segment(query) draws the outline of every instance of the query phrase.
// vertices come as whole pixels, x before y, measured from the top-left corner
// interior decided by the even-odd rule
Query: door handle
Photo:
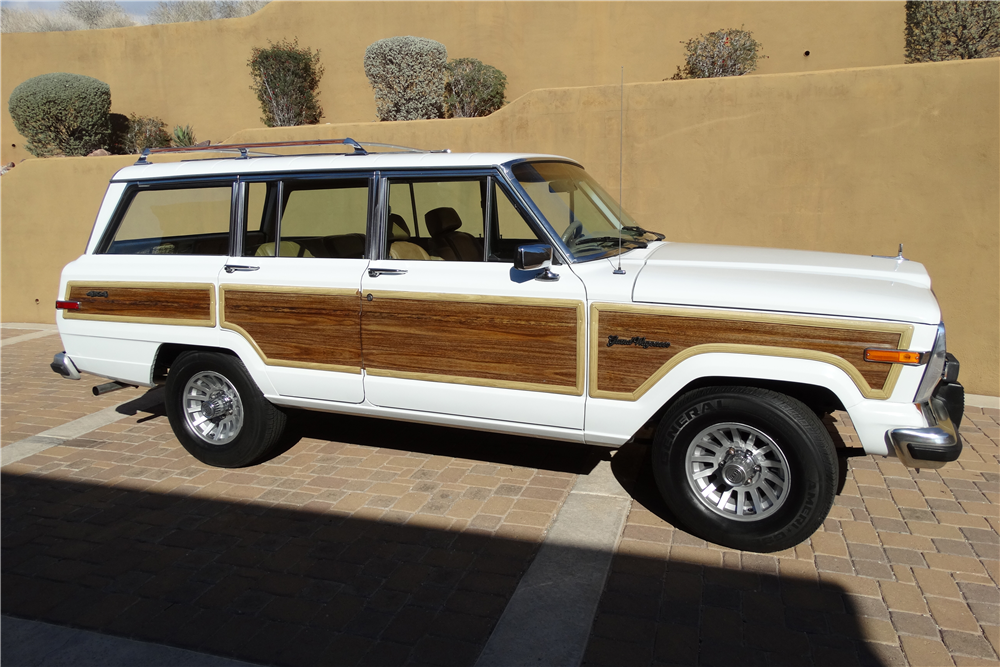
[[[369,277],[375,278],[381,275],[402,275],[407,273],[407,270],[399,269],[368,268],[368,273]]]
[[[259,270],[260,266],[236,265],[232,265],[226,264],[224,269],[227,273],[231,274],[237,271],[255,271]]]

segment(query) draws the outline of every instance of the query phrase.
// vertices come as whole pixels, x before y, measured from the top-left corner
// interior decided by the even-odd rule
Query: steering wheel
[[[568,226],[561,236],[563,241],[568,244],[582,236],[584,231],[582,223],[578,220],[573,220]]]

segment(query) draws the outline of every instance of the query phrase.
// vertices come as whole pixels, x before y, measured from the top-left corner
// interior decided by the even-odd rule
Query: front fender
[[[754,354],[722,353],[704,353],[688,358],[677,365],[635,400],[625,400],[588,397],[585,426],[587,443],[596,445],[617,446],[623,444],[684,388],[696,380],[708,377],[745,378],[750,385],[755,381],[780,381],[824,387],[832,392],[849,412],[858,404],[874,402],[865,399],[852,378],[843,370],[832,364],[816,360]]]

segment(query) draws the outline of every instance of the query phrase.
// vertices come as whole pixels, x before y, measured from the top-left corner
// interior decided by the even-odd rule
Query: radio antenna
[[[622,198],[623,150],[623,94],[624,68],[622,65],[621,69],[620,92],[620,141],[619,170],[619,191],[618,246],[619,252],[617,258],[618,262],[618,266],[613,272],[614,275],[623,275],[626,273],[621,266],[622,234]]]

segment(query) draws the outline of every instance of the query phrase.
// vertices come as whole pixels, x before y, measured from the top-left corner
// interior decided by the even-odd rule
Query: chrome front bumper
[[[68,379],[79,380],[81,376],[79,371],[68,355],[64,352],[56,353],[50,367],[53,371]]]
[[[887,436],[900,460],[909,467],[922,468],[938,468],[951,461],[958,460],[963,448],[959,429],[964,401],[964,389],[956,382],[942,382],[928,403],[920,406],[930,426],[922,428],[900,428],[889,430]]]

